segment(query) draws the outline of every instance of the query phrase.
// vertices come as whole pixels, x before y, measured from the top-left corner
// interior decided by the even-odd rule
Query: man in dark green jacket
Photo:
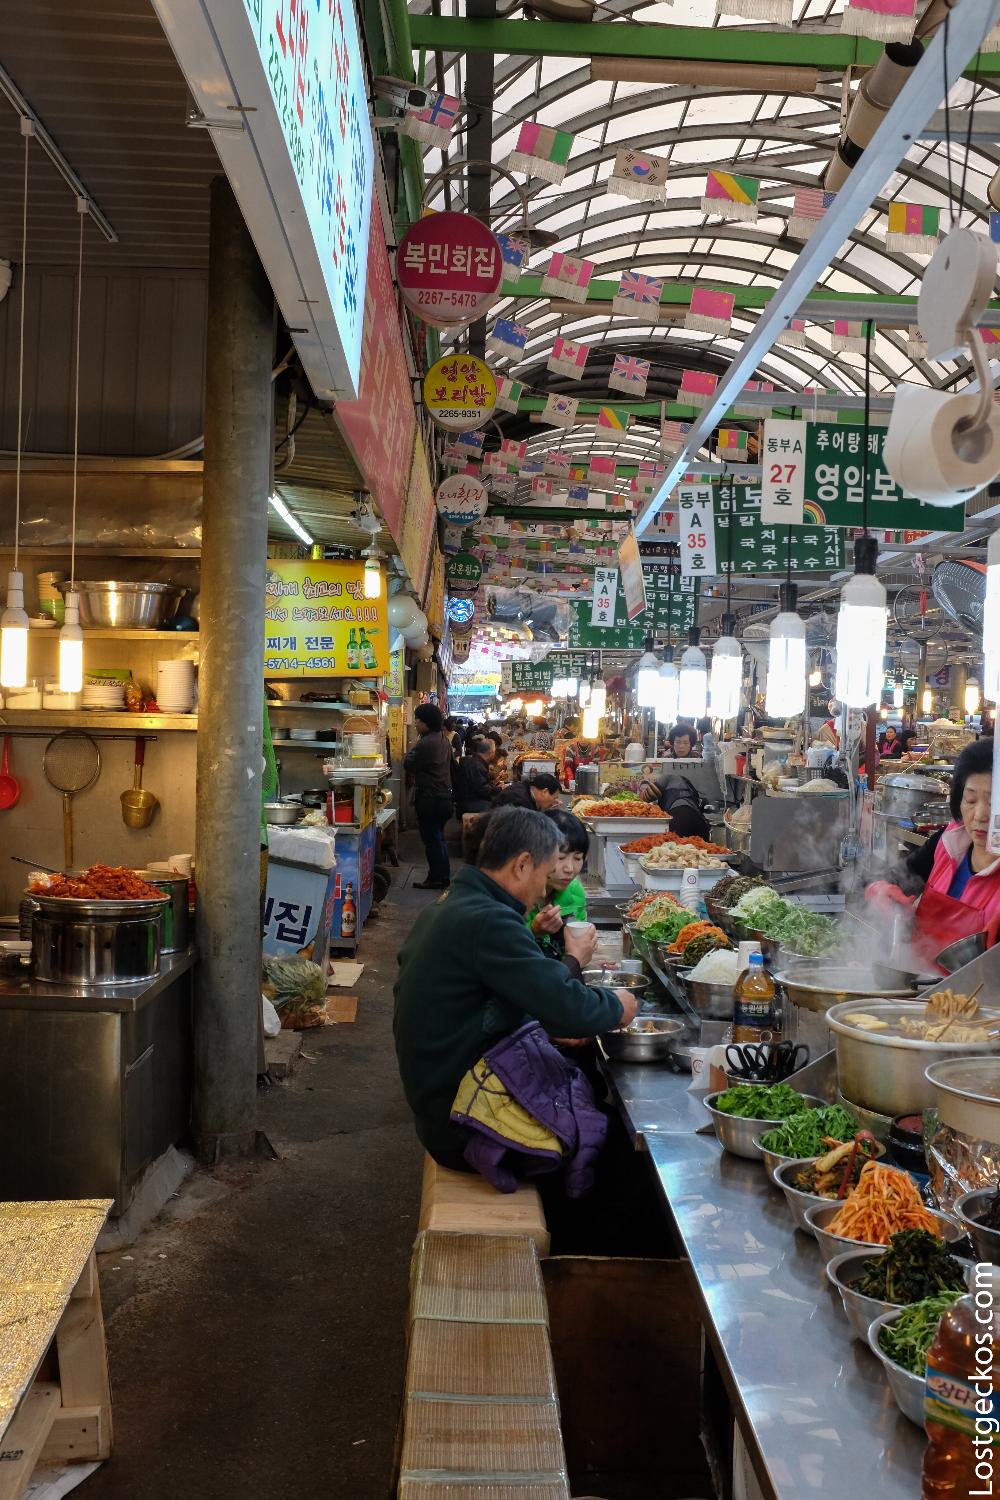
[[[556,825],[538,812],[511,808],[493,814],[480,849],[478,868],[462,867],[446,894],[420,914],[399,955],[399,972],[395,987],[394,1035],[402,1082],[423,1146],[442,1166],[461,1166],[465,1135],[450,1122],[450,1110],[461,1078],[489,1046],[533,1017],[559,1038],[586,1038],[627,1025],[636,1015],[636,998],[630,991],[586,986],[573,953],[575,934],[567,934],[567,963],[545,957],[524,921],[525,912],[543,900],[559,846]],[[582,956],[589,958],[594,943],[583,936]]]

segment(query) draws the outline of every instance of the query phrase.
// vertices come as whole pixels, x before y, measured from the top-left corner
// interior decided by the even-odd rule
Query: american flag
[[[630,394],[644,397],[651,366],[650,361],[630,356],[620,354],[615,356],[612,370],[609,376],[609,388]]]
[[[807,238],[820,222],[835,201],[836,193],[813,187],[800,187],[795,192],[792,215],[789,221],[789,232],[799,238]]]
[[[639,308],[658,307],[665,279],[626,271],[621,274],[619,286],[612,303],[612,310],[617,313],[635,313]]]
[[[661,449],[665,452],[679,452],[686,442],[691,429],[691,423],[670,420],[663,423],[661,430]]]

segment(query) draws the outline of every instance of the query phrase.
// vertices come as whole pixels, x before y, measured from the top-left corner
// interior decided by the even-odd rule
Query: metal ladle
[[[159,804],[155,795],[142,787],[145,739],[136,736],[135,745],[134,779],[132,788],[123,792],[120,796],[123,820],[128,828],[141,829],[148,827]]]

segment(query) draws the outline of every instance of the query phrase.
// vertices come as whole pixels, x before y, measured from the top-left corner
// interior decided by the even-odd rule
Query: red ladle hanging
[[[2,760],[0,760],[0,810],[7,810],[15,806],[19,799],[21,791],[20,785],[17,779],[9,773],[9,754],[10,736],[5,734],[3,742]]]

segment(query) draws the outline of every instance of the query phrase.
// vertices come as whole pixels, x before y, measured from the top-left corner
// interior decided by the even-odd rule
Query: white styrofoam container
[[[647,890],[662,890],[676,893],[681,889],[684,875],[689,872],[683,868],[665,868],[661,869],[640,867],[640,874],[643,887]],[[698,877],[698,886],[700,890],[708,890],[719,881],[728,870],[728,865],[716,868],[699,869],[695,871]]]

